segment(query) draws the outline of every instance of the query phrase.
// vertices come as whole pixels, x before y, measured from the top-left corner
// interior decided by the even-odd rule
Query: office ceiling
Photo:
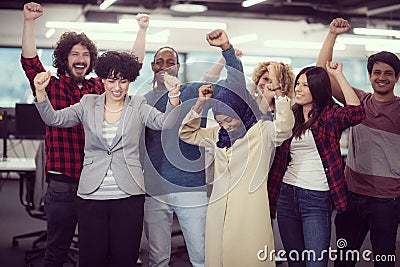
[[[182,13],[178,13],[170,10],[170,6],[176,4],[181,3],[200,4],[208,7],[208,11],[195,15],[199,16],[249,18],[256,19],[270,19],[295,21],[304,20],[310,23],[318,23],[329,24],[332,18],[340,16],[349,19],[352,25],[362,26],[369,25],[380,25],[384,24],[394,29],[400,28],[400,0],[269,0],[247,8],[241,6],[242,0],[227,1],[221,0],[197,1],[155,0],[118,0],[105,12],[100,10],[98,6],[104,0],[41,0],[41,4],[81,5],[84,9],[84,15],[88,21],[103,21],[112,22],[116,20],[119,15],[142,12],[150,13],[154,12],[176,16],[188,16],[194,14]],[[2,0],[0,3],[0,9],[21,9],[26,0]]]
[[[268,0],[248,8],[241,7],[242,0],[227,1],[221,0],[196,1],[156,0],[118,0],[106,10],[101,10],[99,6],[104,0],[36,0],[44,6],[45,14],[37,20],[35,28],[36,42],[37,46],[50,48],[56,43],[63,29],[59,29],[50,37],[45,37],[50,28],[45,26],[46,21],[55,21],[68,22],[73,21],[106,22],[116,23],[122,15],[135,15],[139,13],[148,13],[155,20],[203,21],[217,23],[224,22],[227,26],[226,30],[231,38],[252,34],[257,36],[255,40],[241,43],[236,46],[248,55],[303,56],[316,58],[316,50],[290,49],[282,47],[266,48],[264,40],[280,40],[321,42],[325,36],[329,24],[332,19],[339,16],[348,19],[353,27],[365,27],[400,30],[400,0]],[[0,0],[0,46],[20,47],[21,39],[23,21],[23,4],[31,0]],[[207,45],[204,36],[212,29],[189,29],[168,27],[168,22],[165,26],[170,33],[167,43],[153,42],[148,39],[146,45],[147,51],[155,51],[162,45],[169,45],[182,52],[191,51],[200,51],[215,52],[215,50]],[[129,50],[133,40],[108,40],[93,37],[100,49]],[[180,13],[170,10],[171,6],[184,3],[207,5],[208,11],[201,13]],[[346,57],[364,57],[367,53],[363,45],[351,45],[342,51],[337,51],[335,55]],[[147,34],[152,35],[160,32],[164,29],[151,26]],[[107,36],[115,37],[114,32],[106,31]],[[355,37],[350,30],[346,35],[350,37]],[[97,31],[104,30],[98,27]],[[388,39],[399,39],[393,37]]]

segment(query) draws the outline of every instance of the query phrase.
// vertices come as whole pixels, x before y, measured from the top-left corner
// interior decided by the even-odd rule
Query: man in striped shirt
[[[366,119],[358,125],[351,128],[347,161],[345,172],[348,189],[348,209],[343,213],[337,215],[335,219],[337,240],[345,239],[346,245],[343,252],[336,262],[334,266],[355,266],[356,260],[351,258],[353,251],[359,251],[369,231],[372,246],[374,266],[383,266],[388,267],[395,266],[395,247],[397,232],[400,203],[400,97],[394,94],[394,88],[399,79],[400,61],[396,55],[389,52],[383,51],[372,55],[368,59],[367,68],[373,92],[369,93],[355,88],[355,91],[366,111]],[[333,48],[337,35],[346,31],[351,27],[345,19],[336,18],[330,25],[329,32],[321,49],[317,64],[324,66],[326,62],[332,59]],[[343,96],[338,89],[336,80],[332,80],[332,88],[334,97],[343,103]]]

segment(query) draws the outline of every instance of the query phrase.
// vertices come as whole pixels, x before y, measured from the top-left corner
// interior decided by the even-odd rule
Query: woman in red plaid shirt
[[[342,72],[342,64],[338,62],[328,62],[326,71],[320,67],[307,67],[300,71],[295,80],[295,98],[296,102],[293,108],[295,119],[292,138],[288,139],[277,149],[272,167],[269,173],[268,186],[271,215],[274,219],[276,210],[279,229],[289,266],[327,266],[328,259],[327,252],[330,244],[332,207],[336,208],[337,212],[343,212],[346,207],[346,195],[339,141],[343,130],[361,122],[365,116],[365,111],[354,91],[349,84]],[[334,102],[328,72],[336,78],[346,99],[346,106],[342,107]]]

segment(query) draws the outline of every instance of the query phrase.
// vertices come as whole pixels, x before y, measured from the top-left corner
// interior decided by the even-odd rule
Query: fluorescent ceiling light
[[[248,56],[244,55],[240,58],[242,62],[246,62],[246,64],[252,64],[256,65],[261,62],[271,62],[269,61],[278,62],[282,62],[286,64],[292,64],[292,59],[288,57],[274,57],[256,56]]]
[[[383,46],[380,44],[366,44],[365,46],[365,50],[368,51],[378,52],[383,50]],[[396,45],[385,45],[384,48],[385,51],[389,51],[395,53],[400,53],[400,45],[398,44]]]
[[[317,50],[321,49],[322,45],[322,42],[309,42],[293,41],[273,40],[267,40],[263,43],[266,47],[279,48],[285,48],[306,49],[312,49]],[[334,49],[337,50],[345,50],[346,46],[343,44],[335,44]]]
[[[245,0],[247,1],[243,1],[242,4],[243,7],[249,7],[265,1],[268,1],[266,0]]]
[[[78,22],[48,21],[44,24],[47,28],[66,29],[74,29],[86,31],[99,31],[103,32],[106,31],[115,32],[132,31],[136,31],[138,30],[138,26],[135,19],[135,24],[130,24],[122,25],[115,23],[108,23],[86,22]]]
[[[338,37],[336,43],[339,44],[359,45],[364,45],[369,42],[374,40],[375,39],[365,38],[360,38],[342,37]]]
[[[258,35],[254,33],[255,34],[248,34],[234,37],[230,38],[230,42],[235,45],[248,42],[254,41],[258,39]]]
[[[373,44],[384,46],[400,46],[400,40],[386,39],[366,38],[358,38],[342,37],[338,37],[337,42],[338,43],[342,44],[361,45],[375,45]]]
[[[379,36],[391,36],[395,37],[400,38],[400,31],[396,30],[379,29],[365,28],[354,28],[353,30],[354,34],[372,35]]]
[[[342,37],[338,37],[337,42],[337,43],[355,45],[364,45],[366,50],[369,51],[379,51],[386,50],[397,53],[400,52],[400,40],[387,39],[365,38],[356,38]]]
[[[118,0],[103,0],[105,1],[101,4],[100,4],[99,8],[102,10],[104,10],[117,1]]]
[[[135,34],[129,33],[115,33],[109,34],[111,33],[95,32],[85,32],[86,35],[90,38],[96,40],[110,41],[127,42],[133,42],[135,38]],[[167,30],[154,34],[146,36],[146,42],[157,43],[167,43],[169,39],[170,32]]]
[[[225,30],[227,28],[227,24],[225,23],[213,22],[195,21],[181,20],[183,21],[155,20],[151,19],[149,22],[149,27],[169,28],[192,29],[221,29]],[[124,26],[133,24],[133,20],[136,21],[135,19],[131,18],[122,18],[119,20],[119,24]]]
[[[208,10],[207,6],[198,4],[174,4],[176,5],[171,5],[170,9],[173,11],[177,12],[190,13],[199,13],[204,12]]]
[[[394,4],[396,5],[387,6],[379,8],[373,9],[368,10],[367,13],[367,17],[389,12],[400,9],[400,4]]]
[[[54,34],[55,33],[55,29],[54,28],[50,28],[46,33],[45,36],[47,39],[51,38]]]

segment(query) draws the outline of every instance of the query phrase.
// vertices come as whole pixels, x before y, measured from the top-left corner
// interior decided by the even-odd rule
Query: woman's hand
[[[40,93],[45,92],[45,89],[49,83],[51,75],[50,71],[46,71],[48,72],[42,72],[37,74],[34,79],[34,84],[36,91],[36,93]]]
[[[340,62],[327,62],[326,65],[326,69],[328,73],[335,77],[336,77],[341,74],[342,74],[342,70],[343,64]]]
[[[201,86],[198,90],[198,101],[204,103],[208,100],[213,97],[214,93],[213,91],[213,87],[210,83],[209,85],[205,85]]]
[[[276,96],[284,96],[287,94],[282,86],[281,82],[281,78],[283,71],[284,66],[280,63],[276,62],[270,62],[270,63],[267,68],[267,69],[269,73],[269,77],[272,82],[270,90],[274,92]]]
[[[34,79],[34,83],[36,95],[36,98],[37,102],[41,102],[45,100],[46,98],[46,92],[45,90],[50,81],[51,74],[50,71],[46,71],[48,72],[42,72],[37,74]]]

